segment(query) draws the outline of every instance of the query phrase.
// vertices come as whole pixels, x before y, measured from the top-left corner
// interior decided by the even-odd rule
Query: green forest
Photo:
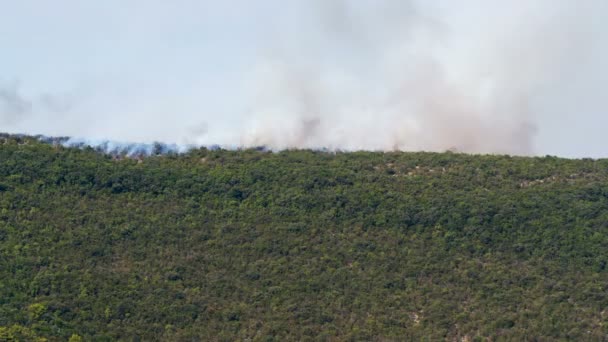
[[[198,148],[186,153],[131,157],[102,153],[92,148],[68,148],[24,136],[0,136],[0,341],[526,341],[607,341],[608,335],[608,160],[441,153],[405,152],[335,152],[304,150],[271,152],[260,149],[229,150]]]

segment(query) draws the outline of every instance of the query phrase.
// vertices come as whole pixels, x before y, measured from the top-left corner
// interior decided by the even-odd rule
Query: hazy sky
[[[608,0],[440,0],[434,1],[346,0],[170,1],[0,0],[0,131],[139,141],[161,140],[167,142],[228,145],[268,145],[274,147],[322,147],[356,149],[444,150],[452,147],[464,151],[608,158],[608,21]]]

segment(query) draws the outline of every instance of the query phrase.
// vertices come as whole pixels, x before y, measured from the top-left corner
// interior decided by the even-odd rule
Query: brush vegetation
[[[476,156],[453,153],[328,153],[296,150],[273,153],[256,150],[233,151],[198,149],[185,154],[127,158],[99,153],[92,149],[63,148],[25,137],[5,136],[0,139],[0,340],[97,341],[219,341],[464,340],[606,340],[608,332],[608,160]]]

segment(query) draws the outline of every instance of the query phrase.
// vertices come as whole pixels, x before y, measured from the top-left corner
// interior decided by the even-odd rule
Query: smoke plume
[[[162,5],[140,8],[131,6],[111,21],[116,28],[115,37],[98,36],[90,50],[109,54],[107,60],[90,58],[85,70],[101,70],[85,82],[87,98],[56,110],[56,102],[41,96],[23,97],[16,86],[0,87],[0,131],[83,137],[71,142],[121,149],[107,140],[148,142],[144,150],[153,150],[152,141],[176,142],[179,146],[267,147],[271,149],[301,148],[353,150],[417,150],[436,151],[455,150],[474,153],[536,154],[536,137],[551,117],[545,113],[542,104],[565,96],[568,87],[580,74],[581,66],[599,40],[596,21],[605,6],[602,0],[568,0],[506,1],[338,0],[283,1],[267,0],[254,3],[236,1],[229,5],[198,4],[196,10]],[[211,17],[223,18],[214,30]],[[179,50],[184,40],[191,46]],[[146,18],[131,23],[130,17]],[[107,32],[98,27],[94,27],[95,32]]]
[[[534,138],[537,128],[536,118],[530,105],[535,95],[554,80],[554,74],[568,73],[570,58],[581,48],[582,42],[577,30],[582,24],[569,16],[574,7],[564,2],[543,2],[546,6],[529,6],[520,1],[514,2],[519,10],[504,13],[504,17],[486,5],[488,12],[480,13],[499,21],[470,31],[471,37],[462,36],[464,31],[454,32],[450,22],[442,22],[440,14],[406,1],[320,1],[314,1],[313,15],[319,22],[307,22],[296,35],[271,37],[268,52],[258,64],[251,87],[254,98],[249,122],[240,142],[244,145],[265,145],[277,148],[325,147],[332,148],[386,150],[423,150],[440,151],[452,149],[468,152],[530,154],[534,151]]]

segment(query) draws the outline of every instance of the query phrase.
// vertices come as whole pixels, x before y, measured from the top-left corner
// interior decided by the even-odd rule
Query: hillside
[[[63,148],[26,137],[5,136],[0,139],[0,339],[74,341],[166,341],[411,340],[604,340],[608,339],[608,160],[476,156],[452,153],[331,153],[308,151],[267,152],[256,150],[233,151],[198,149],[188,153],[129,158],[106,155],[91,149]]]

